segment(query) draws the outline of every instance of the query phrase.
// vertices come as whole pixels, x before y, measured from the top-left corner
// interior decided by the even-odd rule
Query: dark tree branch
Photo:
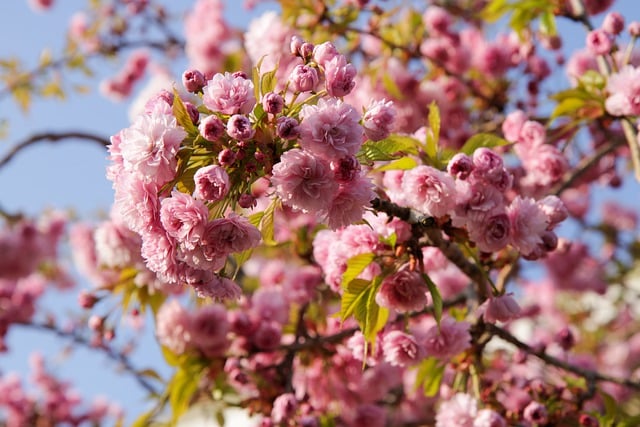
[[[110,142],[107,138],[87,132],[77,131],[71,131],[69,132],[57,132],[59,133],[48,132],[35,134],[23,141],[15,145],[4,157],[0,159],[0,168],[4,167],[7,164],[22,150],[37,143],[45,141],[53,143],[69,139],[85,139],[99,144],[106,148],[110,143]]]
[[[635,390],[640,391],[640,382],[629,379],[618,378],[601,373],[576,366],[547,354],[544,350],[536,349],[521,341],[504,329],[492,324],[485,324],[484,329],[492,335],[496,336],[509,343],[528,354],[533,355],[547,364],[557,367],[565,371],[570,372],[585,379],[589,382],[597,381],[615,383]]]
[[[430,244],[440,249],[449,261],[454,264],[476,284],[478,294],[481,303],[487,296],[488,283],[484,272],[474,263],[468,260],[456,244],[444,238],[440,229],[432,218],[415,211],[409,208],[399,206],[391,202],[379,199],[373,199],[372,206],[375,210],[383,212],[390,216],[396,217],[412,225],[416,225],[418,230],[428,237]]]

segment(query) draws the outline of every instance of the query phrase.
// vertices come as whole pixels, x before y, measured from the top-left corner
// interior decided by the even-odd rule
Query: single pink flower
[[[376,301],[379,305],[396,311],[402,313],[413,311],[420,311],[425,307],[428,301],[426,293],[427,289],[424,280],[418,272],[405,268],[389,276],[385,277],[376,296]]]
[[[256,102],[253,83],[248,79],[225,72],[225,75],[219,73],[214,75],[212,79],[208,81],[206,85],[203,89],[203,102],[207,108],[213,111],[231,115],[236,114],[247,114],[251,112]]]

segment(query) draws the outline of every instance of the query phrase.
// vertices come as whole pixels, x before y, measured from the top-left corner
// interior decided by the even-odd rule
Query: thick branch
[[[417,225],[433,246],[438,247],[446,257],[450,261],[455,265],[473,281],[477,286],[477,291],[481,301],[486,299],[488,286],[484,272],[475,264],[469,261],[456,245],[442,236],[442,233],[431,217],[424,215],[409,208],[399,206],[391,202],[379,199],[375,199],[372,203],[372,206],[375,210],[383,212],[390,216],[394,216],[412,225]]]
[[[54,133],[48,132],[35,134],[23,141],[15,145],[4,157],[0,159],[0,169],[8,163],[23,149],[40,142],[46,141],[49,142],[57,142],[68,139],[85,139],[99,144],[106,148],[110,143],[110,141],[104,137],[90,133],[78,131],[73,131],[69,132],[64,132]]]
[[[45,323],[26,322],[24,323],[15,323],[15,324],[41,331],[51,332],[60,337],[69,340],[75,344],[92,349],[99,350],[107,356],[111,360],[121,365],[123,370],[133,375],[139,385],[152,395],[159,395],[159,391],[143,377],[139,374],[139,370],[134,367],[125,354],[118,352],[107,346],[94,346],[82,336],[75,332],[68,332],[57,328],[53,325]]]
[[[584,378],[588,381],[597,381],[615,383],[636,390],[640,391],[640,382],[630,380],[611,376],[579,367],[547,354],[542,350],[535,349],[518,339],[506,330],[491,324],[485,324],[485,330],[491,334],[496,336],[509,343],[528,354],[535,356],[547,364],[551,365]]]

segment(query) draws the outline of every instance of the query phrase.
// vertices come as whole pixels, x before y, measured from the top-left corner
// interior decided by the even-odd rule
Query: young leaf
[[[276,85],[277,81],[275,76],[277,67],[273,70],[265,73],[261,76],[260,83],[260,90],[263,96],[268,93],[273,91]]]
[[[358,155],[358,157],[366,161],[374,161],[393,160],[399,157],[399,154],[403,153],[408,154],[417,154],[419,143],[416,139],[408,136],[394,134],[385,139],[378,141],[368,141],[364,143]]]
[[[442,317],[443,309],[443,301],[440,293],[436,285],[430,278],[428,275],[423,273],[422,275],[426,283],[432,298],[433,303],[434,315],[436,321],[439,326]]]
[[[472,155],[475,150],[481,147],[492,148],[494,147],[508,145],[509,143],[508,141],[495,135],[486,133],[480,133],[471,137],[467,140],[463,146],[460,151],[470,156]]]
[[[191,400],[198,387],[200,370],[196,365],[178,370],[168,386],[169,395],[169,399],[172,411],[172,420],[173,422],[177,421],[182,414],[188,409]]]
[[[430,159],[435,159],[437,155],[437,148],[439,140],[441,120],[440,115],[439,109],[435,101],[432,101],[429,107],[428,122],[429,120],[429,130],[427,131],[426,146],[426,153]]]
[[[394,160],[389,163],[374,169],[375,172],[379,172],[393,170],[409,170],[414,168],[417,166],[417,162],[414,158],[410,157],[403,157],[396,160]]]
[[[342,321],[344,321],[358,310],[358,313],[362,313],[363,304],[366,310],[366,303],[367,291],[371,284],[369,281],[361,279],[355,279],[350,282],[344,290],[341,300],[341,307],[340,316]]]
[[[445,365],[440,362],[436,357],[429,357],[421,362],[417,369],[415,385],[416,390],[421,386],[426,397],[433,397],[438,393],[444,372]]]
[[[184,104],[181,99],[179,94],[176,88],[174,86],[173,91],[174,96],[173,107],[173,113],[176,118],[178,124],[191,136],[198,135],[199,132],[196,126],[193,124]]]
[[[342,287],[344,288],[362,272],[375,258],[375,254],[371,253],[365,253],[363,254],[355,255],[347,260],[347,268],[342,277]]]

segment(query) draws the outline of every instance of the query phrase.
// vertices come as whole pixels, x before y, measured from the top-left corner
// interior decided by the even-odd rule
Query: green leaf
[[[579,83],[589,89],[589,88],[604,89],[607,83],[606,79],[603,75],[598,72],[594,70],[589,70],[579,77]]]
[[[438,393],[443,376],[445,367],[446,366],[434,357],[429,357],[421,362],[417,369],[415,389],[422,387],[425,396],[432,397]]]
[[[507,2],[507,0],[493,0],[485,6],[481,13],[481,17],[485,20],[491,23],[496,21],[500,19],[510,9],[510,5]]]
[[[372,170],[375,172],[380,172],[392,170],[409,170],[415,168],[418,164],[414,158],[410,157],[403,157],[399,159],[394,160],[387,164],[381,166]]]
[[[443,302],[442,297],[436,285],[430,278],[427,274],[423,273],[422,276],[426,283],[432,298],[433,303],[434,315],[436,321],[439,326],[443,311]]]
[[[491,148],[499,146],[504,146],[510,143],[506,140],[493,134],[483,133],[478,134],[474,135],[467,140],[463,146],[460,151],[470,156],[472,155],[475,150],[482,147]]]
[[[425,150],[429,158],[435,159],[437,155],[437,148],[439,140],[441,121],[439,109],[435,101],[432,101],[429,107],[428,122],[429,120],[429,129],[427,133],[426,145]]]
[[[394,99],[399,100],[403,100],[405,97],[393,78],[391,77],[389,73],[384,73],[382,77],[382,84],[384,88]]]
[[[277,81],[275,76],[278,68],[277,67],[273,70],[263,74],[260,80],[260,89],[263,96],[268,93],[274,91]]]
[[[548,10],[541,14],[540,19],[540,30],[542,34],[549,36],[553,36],[557,34],[557,30],[556,21],[555,17],[552,11]]]
[[[372,286],[368,288],[367,293],[366,303],[364,317],[361,322],[361,329],[366,341],[374,346],[377,333],[384,328],[389,316],[389,311],[386,307],[381,307],[376,303],[375,298],[377,294],[379,286]]]
[[[197,390],[200,379],[201,368],[197,365],[189,365],[178,370],[168,385],[169,399],[172,411],[172,421],[175,422],[188,408],[191,400]]]
[[[346,320],[349,317],[359,308],[361,312],[362,310],[363,303],[366,309],[367,291],[371,286],[371,282],[361,279],[353,279],[345,288],[341,300],[341,307],[340,316],[342,321]]]
[[[379,141],[366,141],[362,146],[360,151],[357,156],[364,161],[375,161],[394,160],[403,154],[417,154],[420,142],[412,137],[403,135],[393,134],[387,138]]]
[[[266,245],[272,246],[276,244],[276,242],[274,239],[274,224],[275,210],[279,203],[279,199],[275,198],[274,199],[267,208],[264,212],[261,218],[259,228],[261,232],[263,240]]]
[[[148,427],[153,416],[154,412],[153,410],[150,411],[145,413],[141,415],[135,420],[131,426],[132,427]]]
[[[173,113],[176,118],[178,124],[191,136],[196,136],[199,132],[197,128],[193,123],[179,94],[176,88],[174,86],[173,91],[174,96],[173,107]]]
[[[575,112],[582,108],[585,104],[585,100],[578,98],[566,98],[561,101],[554,109],[550,117],[551,120],[561,116],[570,114]]]
[[[375,258],[375,253],[363,253],[352,257],[347,260],[347,267],[345,271],[342,276],[342,287],[344,288],[360,274]]]

